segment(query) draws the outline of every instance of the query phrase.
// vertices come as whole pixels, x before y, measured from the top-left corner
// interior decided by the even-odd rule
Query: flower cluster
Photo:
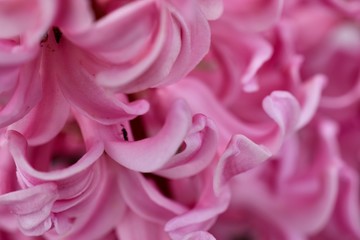
[[[61,0],[5,0],[0,3],[0,239],[129,240],[232,240],[236,239],[317,240],[360,240],[360,2],[355,0]]]

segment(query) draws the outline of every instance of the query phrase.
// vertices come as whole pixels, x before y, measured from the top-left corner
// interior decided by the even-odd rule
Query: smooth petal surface
[[[38,185],[38,186],[23,190],[21,190],[6,194],[0,196],[0,209],[5,209],[16,214],[18,218],[18,221],[20,229],[24,234],[32,236],[36,236],[44,234],[51,226],[51,219],[50,221],[51,213],[51,208],[53,204],[58,197],[56,184],[47,183],[47,184]]]
[[[267,151],[264,147],[259,146],[244,136],[240,135],[235,135],[231,140],[228,146],[222,155],[220,159],[215,173],[214,180],[214,189],[217,194],[220,190],[229,180],[237,175],[249,170],[255,167],[264,161],[271,157],[271,153]]]
[[[115,161],[128,168],[136,171],[145,172],[150,172],[160,170],[163,166],[169,162],[171,158],[182,144],[191,125],[191,114],[187,104],[183,101],[180,100],[175,102],[170,111],[163,127],[155,136],[134,142],[110,142],[106,143],[106,151]]]
[[[214,122],[204,116],[199,114],[193,117],[193,123],[192,127],[187,135],[184,140],[185,148],[179,153],[173,156],[165,166],[160,170],[155,173],[159,175],[171,179],[189,177],[197,174],[207,167],[214,158],[216,153],[217,145],[217,130]]]
[[[57,86],[53,79],[50,78],[53,76],[43,76],[44,80],[42,91],[42,97],[39,103],[23,118],[10,126],[8,129],[14,130],[21,133],[27,140],[30,145],[38,145],[43,144],[49,141],[53,138],[60,132],[69,116],[69,105]],[[49,105],[54,106],[49,109]]]
[[[190,233],[185,236],[184,237],[182,240],[215,240],[215,237],[209,233],[207,232],[202,231],[198,231],[196,232]]]
[[[86,64],[90,64],[88,58],[72,46],[69,42],[63,41],[61,43],[54,52],[49,52],[47,57],[51,62],[55,69],[51,69],[55,72],[48,74],[55,78],[64,96],[72,105],[91,118],[105,124],[112,124],[124,120],[131,119],[138,115],[144,114],[148,110],[149,106],[147,102],[140,100],[127,104],[119,100],[117,96],[104,90],[94,82],[94,77],[85,69]],[[68,56],[78,56],[77,58]]]
[[[186,211],[185,207],[163,196],[155,187],[150,181],[146,179],[138,173],[131,172],[128,170],[124,169],[119,177],[119,186],[124,199],[127,204],[132,210],[135,213],[139,216],[149,221],[156,223],[163,224],[170,219]]]
[[[41,80],[38,72],[39,66],[39,59],[35,59],[35,60],[28,64],[21,67],[15,71],[14,78],[9,81],[16,81],[16,85],[11,90],[12,94],[5,100],[5,103],[0,110],[0,128],[3,128],[20,119],[30,111],[39,101],[41,97]]]

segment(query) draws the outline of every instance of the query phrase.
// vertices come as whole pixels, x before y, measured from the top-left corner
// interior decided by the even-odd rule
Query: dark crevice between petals
[[[52,28],[56,43],[59,44],[62,37],[62,33],[58,27],[54,27]]]
[[[255,240],[255,239],[249,232],[245,232],[245,233],[240,234],[232,237],[231,240]]]
[[[91,3],[91,7],[92,9],[96,20],[98,20],[107,14],[106,13],[104,10],[96,0],[92,0],[90,1]]]
[[[141,117],[137,117],[130,121],[130,124],[131,132],[135,141],[147,138],[148,136],[146,129]],[[138,98],[136,94],[128,94],[128,98],[130,102],[138,100]],[[124,132],[123,133],[124,135]]]
[[[102,18],[108,14],[108,13],[117,9],[134,1],[135,0],[124,0],[110,1],[106,1],[92,0],[90,1],[91,7],[96,21]]]
[[[160,192],[166,197],[170,199],[174,198],[173,197],[171,189],[169,182],[169,180],[160,176],[150,173],[145,173],[143,174],[145,178],[155,183],[155,184]]]

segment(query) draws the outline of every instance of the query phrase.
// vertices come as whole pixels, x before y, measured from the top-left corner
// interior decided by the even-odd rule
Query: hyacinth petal
[[[6,127],[8,125],[20,119],[32,109],[39,101],[41,97],[41,80],[38,72],[37,71],[39,67],[39,59],[35,59],[35,60],[19,68],[17,78],[17,84],[11,97],[6,104],[0,111],[0,128]]]
[[[201,9],[204,14],[208,20],[214,20],[220,17],[224,10],[223,1],[219,0],[197,0],[199,3]]]
[[[71,182],[76,182],[79,184],[80,179],[84,178],[84,174],[86,174],[86,170],[92,165],[93,165],[103,152],[103,144],[99,143],[93,146],[73,165],[65,169],[49,172],[42,172],[38,171],[32,167],[27,159],[27,144],[26,140],[20,133],[13,131],[9,131],[8,133],[9,149],[14,159],[18,169],[19,176],[23,177],[25,181],[33,181],[33,183],[37,183],[43,181],[60,181],[60,184],[67,185],[66,191],[70,191],[70,186],[76,187],[76,184],[72,186]],[[61,183],[61,180],[65,181]]]
[[[193,125],[189,132],[188,136],[184,139],[185,147],[182,152],[177,154],[170,159],[168,163],[160,170],[155,173],[157,174],[170,179],[173,179],[189,177],[198,173],[208,166],[213,159],[217,150],[218,137],[217,133],[217,129],[214,122],[203,115],[199,114],[194,116],[193,121]]]
[[[237,118],[229,111],[225,108],[222,105],[204,84],[195,78],[188,78],[172,86],[167,87],[165,91],[158,90],[160,91],[159,97],[164,97],[159,99],[161,101],[169,101],[169,99],[178,98],[183,98],[191,103],[192,112],[201,112],[216,122],[219,129],[220,141],[219,148],[221,149],[225,148],[229,140],[233,133],[241,133],[252,138],[255,138],[264,135],[264,129],[260,127],[258,128],[250,126]]]
[[[56,67],[57,71],[48,75],[55,77],[64,96],[70,103],[80,111],[89,117],[98,121],[104,124],[112,124],[131,119],[148,111],[149,105],[146,101],[140,100],[126,104],[119,100],[119,98],[115,95],[107,92],[95,83],[93,76],[82,67],[88,61],[79,50],[74,48],[68,41],[62,41],[62,42],[51,56],[47,58]],[[78,58],[73,57],[73,55],[78,55]],[[60,73],[62,74],[56,74],[56,72]]]
[[[166,223],[164,229],[169,235],[171,239],[178,240],[183,239],[183,237],[192,232],[201,231],[205,231],[209,229],[214,223],[219,214],[223,213],[227,209],[230,199],[230,192],[228,188],[224,188],[215,196],[211,182],[207,181],[203,187],[203,191],[195,207],[183,214],[176,216]]]
[[[162,226],[152,222],[146,220],[140,217],[128,210],[126,214],[122,220],[118,223],[116,230],[118,238],[122,240],[143,240],[149,238],[150,235],[152,239],[162,240],[167,240],[168,236],[163,232]],[[136,231],[134,231],[134,226],[136,226]]]
[[[107,87],[118,88],[128,92],[142,89],[150,83],[154,81],[159,81],[159,75],[163,76],[169,72],[171,65],[178,54],[180,46],[179,47],[180,41],[178,36],[169,35],[167,39],[166,37],[174,31],[176,33],[177,31],[175,27],[167,22],[170,17],[169,13],[167,13],[164,6],[162,6],[159,13],[158,19],[152,20],[146,22],[159,21],[157,28],[157,34],[150,47],[149,45],[150,50],[146,50],[146,55],[141,58],[136,60],[136,64],[131,64],[129,67],[122,69],[122,67],[110,69],[99,73],[96,77],[98,82],[102,85]],[[132,41],[149,41],[150,36],[145,36],[150,34],[148,31],[154,27],[148,27],[148,29],[135,34],[146,35],[138,39]],[[150,13],[154,11],[154,5],[144,2],[138,2],[139,6],[148,8],[150,7]],[[139,49],[135,49],[130,52],[128,47],[124,56],[134,56],[138,55]],[[158,62],[157,67],[159,69],[152,70],[151,65]],[[146,72],[150,72],[139,79],[140,75]],[[151,15],[145,18],[141,17],[141,19],[152,19]],[[124,26],[125,30],[127,30],[129,26]],[[124,44],[129,44],[127,39]],[[142,25],[147,27],[148,23]],[[136,27],[133,29],[137,29],[140,27]],[[173,47],[170,50],[169,46]],[[167,64],[164,63],[166,59]],[[139,12],[142,13],[143,9]],[[121,49],[122,52],[126,51]]]
[[[52,206],[55,201],[58,197],[56,185],[51,183],[46,183],[34,187],[5,194],[0,196],[0,207],[1,211],[9,211],[17,215],[20,230],[25,234],[29,236],[37,236],[43,234],[50,229],[51,225],[50,215]]]
[[[187,104],[182,100],[177,100],[170,109],[165,123],[162,129],[153,137],[133,142],[110,142],[106,143],[106,152],[117,162],[126,167],[135,171],[146,172],[152,172],[161,169],[171,158],[176,152],[181,145],[191,125],[191,113]]]
[[[188,0],[180,2],[173,1],[171,7],[161,6],[159,20],[158,32],[156,38],[147,55],[129,67],[121,70],[117,68],[102,72],[97,76],[97,81],[102,85],[129,93],[139,91],[151,87],[165,85],[177,81],[183,77],[197,65],[205,55],[209,49],[210,43],[210,31],[208,23],[196,3]]]
[[[224,0],[224,15],[229,14],[233,14],[238,22],[242,22],[239,24],[239,28],[244,31],[261,31],[266,29],[270,27],[277,22],[281,15],[284,3],[284,0],[257,1],[246,1],[228,0]]]
[[[140,52],[129,51],[129,49],[137,49],[148,43],[151,37],[154,26],[159,19],[155,17],[157,13],[157,7],[154,1],[135,1],[111,12],[81,31],[74,31],[66,32],[67,28],[64,29],[64,34],[66,34],[67,38],[77,45],[79,45],[97,55],[98,54],[106,56],[109,54],[109,56],[116,55],[111,51],[114,51],[118,54],[122,54],[127,55],[132,52],[131,56],[134,57]],[[108,58],[113,64],[121,63],[125,56],[118,56],[114,59]],[[121,61],[116,61],[117,58]],[[119,36],[123,36],[120,39]]]
[[[124,169],[119,176],[119,186],[122,193],[124,199],[127,204],[136,214],[149,221],[158,223],[163,224],[170,219],[181,213],[185,212],[185,208],[181,205],[174,202],[165,197],[156,189],[154,185],[138,173],[131,172]]]
[[[214,179],[214,189],[217,194],[223,186],[232,178],[237,175],[249,170],[255,167],[263,162],[271,156],[271,153],[263,147],[256,144],[246,137],[242,135],[234,135],[231,140],[226,149],[222,155],[217,166]]]
[[[78,32],[83,31],[91,26],[95,18],[92,12],[90,1],[86,0],[79,0],[75,1],[69,0],[62,0],[60,3],[60,7],[57,18],[55,24],[59,27],[66,32]]]
[[[256,75],[265,62],[269,60],[273,53],[273,47],[264,38],[254,34],[246,34],[236,29],[236,25],[230,21],[216,21],[211,24],[212,36],[212,47],[210,51],[214,53],[215,59],[209,59],[215,61],[223,73],[220,79],[216,79],[212,81],[226,82],[226,84],[216,85],[214,86],[219,86],[213,89],[221,99],[224,104],[230,104],[237,100],[238,97],[242,90],[246,92],[255,92],[259,87],[257,80],[258,76]],[[206,75],[201,77],[201,79],[211,78],[211,72]],[[235,34],[237,38],[233,38]]]
[[[0,39],[0,66],[6,68],[19,67],[19,65],[23,64],[35,59],[37,55],[39,52],[39,48],[37,45],[31,48],[22,46],[21,45],[17,45],[13,43],[10,43],[6,40],[4,40]]]
[[[216,240],[214,236],[211,234],[207,232],[203,231],[195,231],[197,232],[190,233],[184,236],[185,237],[181,239],[183,240]]]
[[[318,75],[313,77],[313,78],[309,80],[303,85],[304,89],[304,95],[305,100],[302,104],[301,112],[297,125],[297,129],[301,128],[307,124],[312,118],[315,115],[319,105],[322,91],[325,85],[326,81],[326,80],[323,75]]]
[[[79,207],[78,219],[67,234],[66,239],[70,240],[73,239],[103,239],[105,235],[115,228],[120,219],[123,219],[126,212],[126,206],[118,188],[117,175],[119,173],[116,164],[111,160],[103,156],[99,161],[101,163],[97,165],[99,172],[99,176],[95,179],[95,183],[93,187],[92,194],[88,201],[83,205]],[[63,218],[68,221],[71,220],[68,216],[69,213],[65,211],[63,214]],[[51,238],[58,238],[58,235],[47,235]],[[59,218],[57,214],[55,218]]]
[[[298,123],[301,111],[300,105],[293,95],[288,92],[284,91],[274,91],[268,96],[263,100],[263,108],[266,113],[274,120],[277,125],[278,130],[272,137],[271,141],[265,144],[269,148],[272,153],[276,153],[278,151],[287,135],[288,135],[294,132]]]
[[[24,117],[20,120],[10,126],[7,130],[14,130],[21,133],[27,140],[30,145],[39,145],[49,141],[59,133],[65,124],[65,123],[68,118],[70,109],[68,103],[65,99],[60,91],[52,79],[47,79],[44,82],[42,91],[43,95],[41,101]]]
[[[58,8],[58,0],[53,1],[39,0],[30,2],[25,0],[19,0],[17,1],[3,1],[0,7],[0,25],[2,26],[2,30],[0,34],[0,38],[12,38],[16,37],[21,36],[22,44],[28,47],[34,45],[39,42],[48,29],[52,24],[57,12]]]

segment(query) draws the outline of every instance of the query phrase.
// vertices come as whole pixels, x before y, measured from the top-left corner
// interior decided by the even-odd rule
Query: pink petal
[[[41,235],[52,227],[50,216],[52,206],[54,202],[58,197],[56,184],[48,183],[46,184],[42,184],[28,189],[22,190],[17,191],[6,194],[0,196],[0,209],[6,209],[12,212],[18,216],[18,221],[20,229],[24,234],[32,236]]]
[[[172,157],[166,165],[160,170],[155,173],[170,179],[189,177],[198,173],[208,166],[213,159],[215,155],[217,148],[217,130],[214,122],[202,115],[199,114],[194,116],[193,121],[193,125],[188,134],[184,140],[185,148],[179,153]]]
[[[185,212],[186,209],[181,205],[163,196],[150,181],[144,178],[141,174],[124,169],[119,176],[119,186],[122,193],[124,199],[127,204],[131,209],[133,211],[142,218],[152,222],[163,224],[170,219],[181,213]]]
[[[104,86],[111,87],[124,92],[134,92],[142,90],[146,88],[168,84],[182,78],[197,65],[209,49],[210,32],[207,20],[205,18],[194,2],[189,0],[181,2],[173,1],[173,7],[161,6],[159,29],[153,44],[142,58],[136,61],[136,63],[132,62],[130,66],[125,68],[120,66],[101,73],[97,77],[98,82]]]
[[[230,192],[228,188],[223,188],[222,191],[215,195],[210,179],[213,175],[204,176],[206,180],[202,188],[202,192],[200,198],[199,198],[195,207],[187,212],[176,217],[167,222],[165,226],[165,231],[167,231],[172,239],[176,240],[179,239],[183,239],[187,234],[198,231],[205,231],[209,229],[214,223],[219,214],[225,211],[228,207],[230,199]]]
[[[24,45],[31,46],[39,43],[41,39],[51,25],[56,15],[58,8],[58,1],[49,1],[39,0],[31,2],[24,0],[18,0],[16,1],[2,1],[0,8],[0,25],[2,26],[2,30],[0,34],[0,38],[12,38],[20,36],[22,41]]]
[[[279,149],[286,136],[294,132],[298,123],[301,111],[300,106],[298,102],[289,92],[281,91],[273,91],[270,96],[266,97],[263,101],[263,107],[265,112],[274,120],[277,125],[278,129],[274,135],[272,135],[270,141],[266,145],[270,150],[271,152],[276,153]]]
[[[130,211],[127,211],[127,213],[123,219],[119,223],[116,229],[117,235],[119,239],[126,240],[142,240],[146,239],[151,238],[159,240],[169,240],[168,236],[164,233],[162,225],[157,224],[146,220],[138,216]],[[134,231],[134,227],[136,227],[136,231]]]
[[[242,135],[234,135],[231,140],[227,148],[222,155],[220,159],[215,173],[214,180],[214,186],[215,192],[219,192],[222,187],[232,178],[238,175],[255,167],[260,164],[271,156],[271,154],[265,148],[258,145]]]
[[[206,18],[210,20],[214,20],[220,17],[223,12],[223,7],[224,9],[223,2],[224,1],[216,0],[197,0],[199,3],[200,7]]]
[[[278,21],[281,15],[284,2],[283,0],[274,0],[264,1],[260,0],[252,1],[246,0],[248,1],[226,0],[224,0],[224,15],[229,16],[233,15],[237,22],[242,22],[238,25],[240,29],[247,31],[261,31],[266,29],[270,27]]]
[[[111,124],[119,122],[119,121],[131,119],[146,112],[149,107],[148,103],[143,100],[139,100],[128,104],[126,104],[119,100],[115,94],[106,91],[95,83],[94,78],[85,68],[86,64],[94,65],[89,58],[80,51],[76,49],[68,42],[64,40],[59,43],[61,44],[56,45],[57,49],[53,52],[49,52],[50,56],[45,57],[55,69],[48,69],[55,72],[48,73],[58,81],[58,85],[66,99],[75,107],[80,111],[89,117],[105,124]]]
[[[165,123],[161,130],[153,137],[147,138],[139,141],[131,142],[106,142],[106,152],[117,162],[126,167],[135,171],[146,172],[152,172],[161,169],[171,158],[176,152],[181,145],[191,125],[191,112],[187,105],[184,101],[178,100],[174,104],[170,110]]]
[[[214,236],[207,232],[201,231],[195,231],[197,232],[193,232],[188,234],[184,236],[185,237],[181,239],[183,240],[216,240]]]
[[[84,188],[88,183],[88,179],[92,177],[89,169],[101,155],[103,151],[103,147],[100,143],[94,146],[81,158],[77,162],[77,163],[65,169],[49,172],[39,172],[30,165],[27,155],[27,142],[21,134],[13,131],[9,131],[8,136],[9,148],[17,166],[19,180],[23,182],[25,185],[30,186],[40,184],[44,182],[55,182],[59,188],[59,192],[60,198],[70,198],[79,193],[79,189]]]
[[[69,106],[67,102],[51,77],[52,76],[44,76],[45,81],[44,82],[42,91],[43,95],[41,100],[34,109],[31,110],[29,114],[28,114],[20,120],[13,124],[7,129],[14,130],[21,133],[27,140],[30,145],[38,145],[43,144],[47,142],[53,138],[60,132],[69,116]]]
[[[11,91],[14,91],[0,111],[0,128],[6,127],[8,125],[20,119],[30,111],[39,101],[41,97],[41,80],[38,72],[39,68],[39,59],[35,59],[34,61],[20,67],[16,75],[13,75],[13,77],[18,79],[11,79],[17,82],[16,87]]]

